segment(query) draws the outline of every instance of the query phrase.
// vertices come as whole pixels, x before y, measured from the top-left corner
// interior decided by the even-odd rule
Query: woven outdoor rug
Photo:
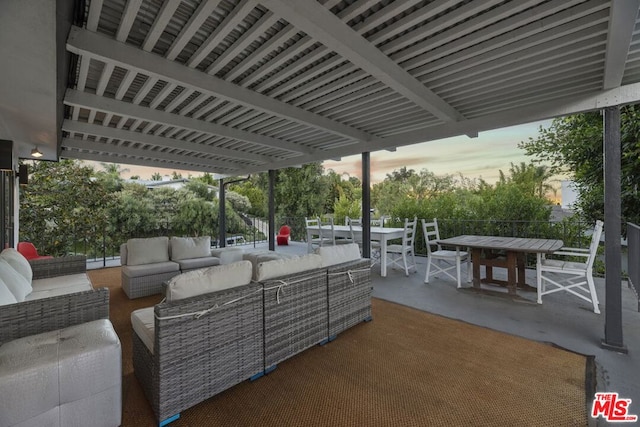
[[[587,396],[592,396],[593,358],[577,354],[554,347],[380,300],[373,299],[373,321],[355,326],[327,345],[314,347],[278,365],[275,371],[253,382],[246,381],[185,411],[171,426],[526,426],[587,426]],[[129,315],[133,309],[153,305],[162,299],[158,295],[129,301],[120,286],[120,268],[89,271],[95,287],[109,286],[111,293],[111,319],[122,343],[123,355],[123,426],[157,426],[152,410],[133,372],[131,357],[131,329]]]

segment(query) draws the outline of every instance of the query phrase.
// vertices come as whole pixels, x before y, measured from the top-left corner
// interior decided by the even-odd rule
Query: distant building
[[[569,180],[562,180],[561,183],[561,205],[563,209],[573,209],[575,204],[578,199],[578,193],[574,182]]]

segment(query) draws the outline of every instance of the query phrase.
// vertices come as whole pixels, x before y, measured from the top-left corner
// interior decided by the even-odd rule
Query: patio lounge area
[[[20,239],[19,185],[29,173],[19,166],[19,160],[57,161],[72,159],[211,173],[219,181],[221,202],[224,198],[225,178],[268,172],[270,191],[274,188],[276,170],[354,155],[362,156],[363,255],[370,256],[371,153],[456,136],[470,137],[470,152],[483,149],[472,139],[482,132],[585,112],[602,112],[604,119],[604,223],[610,238],[606,240],[607,280],[596,280],[603,313],[599,316],[579,300],[560,294],[550,295],[540,306],[532,295],[520,291],[516,297],[488,288],[481,292],[456,288],[454,281],[434,279],[424,284],[425,259],[419,258],[417,274],[391,270],[382,278],[377,267],[373,272],[374,297],[537,341],[548,342],[577,353],[596,356],[598,390],[616,392],[633,402],[629,412],[640,414],[640,321],[636,296],[623,284],[620,292],[621,190],[621,107],[640,102],[640,76],[637,59],[640,0],[467,0],[399,1],[377,0],[57,0],[5,0],[0,7],[0,57],[7,60],[0,81],[0,177],[2,246],[13,247]],[[275,250],[306,253],[306,243],[293,244]],[[274,191],[269,192],[269,224],[274,223]],[[225,238],[224,203],[220,203],[221,240]],[[531,284],[533,271],[526,271]]]
[[[517,297],[509,296],[504,288],[484,284],[481,292],[474,291],[469,283],[463,285],[463,289],[457,289],[455,281],[445,277],[432,277],[429,284],[423,283],[426,266],[426,258],[417,256],[418,271],[406,277],[403,270],[388,268],[387,277],[380,277],[380,266],[372,267],[373,297],[482,327],[554,346],[584,355],[595,356],[597,391],[614,391],[634,402],[640,402],[640,314],[637,310],[637,297],[626,284],[622,283],[623,311],[623,328],[628,348],[628,354],[622,354],[602,349],[600,345],[604,326],[604,313],[600,315],[594,314],[589,304],[565,293],[557,293],[545,298],[542,305],[537,304],[535,291],[518,290]],[[307,242],[290,241],[288,246],[276,246],[276,252],[289,255],[301,255],[307,252]],[[603,301],[605,284],[603,278],[595,278],[599,298]],[[267,243],[244,246],[245,251],[267,250]],[[526,269],[527,283],[535,283],[535,270]],[[500,268],[494,268],[495,278],[505,278],[506,271]],[[523,366],[536,358],[537,354],[529,354],[522,360]],[[593,420],[593,425],[605,425],[601,419],[597,421]],[[632,404],[630,413],[636,413],[637,404]],[[429,343],[415,343],[428,348]],[[449,338],[454,342],[457,336],[453,335]],[[466,278],[466,270],[464,265],[462,272]],[[533,419],[530,425],[537,425]]]

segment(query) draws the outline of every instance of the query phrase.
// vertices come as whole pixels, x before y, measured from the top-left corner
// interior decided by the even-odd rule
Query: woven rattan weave
[[[372,292],[371,277],[371,262],[368,258],[358,260],[329,267],[327,271],[328,306],[328,317],[329,339],[333,339],[339,333],[361,322],[371,320],[371,296]]]
[[[327,288],[327,271],[325,267],[269,280],[263,282],[264,288],[264,308],[265,318],[264,322],[265,344],[265,371],[269,370],[278,363],[312,346],[328,339]]]

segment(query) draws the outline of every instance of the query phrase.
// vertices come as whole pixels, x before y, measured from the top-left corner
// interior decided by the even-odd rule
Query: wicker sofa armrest
[[[109,318],[109,288],[101,288],[85,291],[5,305],[0,308],[0,344],[19,338],[63,328],[95,320]]]
[[[371,277],[371,259],[364,258],[327,267],[327,273],[329,328],[329,339],[333,340],[339,333],[359,323],[372,320],[371,307],[372,286]]]
[[[29,261],[33,272],[33,279],[40,279],[65,275],[84,273],[86,272],[86,256],[82,255],[74,255],[72,256],[57,257],[49,259],[35,259]]]

